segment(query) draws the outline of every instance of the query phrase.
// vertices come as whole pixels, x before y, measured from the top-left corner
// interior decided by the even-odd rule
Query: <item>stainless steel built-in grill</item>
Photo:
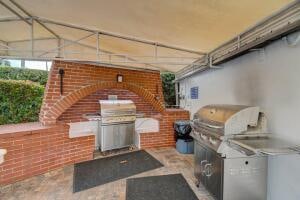
[[[289,144],[278,139],[271,137],[272,134],[267,133],[267,123],[264,114],[260,112],[259,107],[234,105],[209,105],[200,109],[195,115],[192,124],[192,136],[195,140],[195,175],[198,181],[200,181],[215,198],[219,200],[265,200],[267,189],[267,155],[273,155],[299,153],[299,147],[293,147]]]
[[[100,144],[101,142],[101,151],[105,151],[124,147],[128,146],[133,145],[134,141],[133,142],[134,132],[134,124],[136,117],[136,107],[134,103],[130,100],[100,100],[101,112],[101,137],[98,139],[101,139]]]

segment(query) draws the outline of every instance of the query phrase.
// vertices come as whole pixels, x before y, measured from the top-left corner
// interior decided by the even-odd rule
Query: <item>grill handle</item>
[[[208,136],[205,135],[201,133],[200,136],[203,140],[208,140]]]
[[[243,154],[249,156],[255,155],[256,153],[252,150],[248,149],[234,143],[229,140],[227,143],[229,146]]]
[[[211,163],[207,163],[204,167],[205,175],[208,177],[212,176],[212,172],[213,174],[212,169],[212,164]]]
[[[204,126],[215,129],[222,129],[225,127],[223,126],[212,125],[204,122],[199,121],[197,122]]]
[[[201,170],[202,174],[205,175],[206,174],[205,171],[205,167],[208,162],[207,160],[203,160],[200,162]]]

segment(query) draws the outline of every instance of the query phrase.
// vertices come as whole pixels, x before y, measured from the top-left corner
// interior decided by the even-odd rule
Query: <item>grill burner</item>
[[[294,146],[281,140],[272,137],[272,134],[267,133],[267,122],[264,113],[259,111],[259,107],[235,105],[208,105],[197,111],[191,124],[193,129],[191,135],[195,140],[195,175],[198,181],[200,181],[215,198],[219,200],[265,200],[267,191],[267,155],[279,155],[284,154],[299,153],[299,146]]]

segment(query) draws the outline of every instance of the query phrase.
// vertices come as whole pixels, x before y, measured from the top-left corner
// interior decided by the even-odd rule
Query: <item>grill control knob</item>
[[[213,145],[217,145],[218,141],[213,139],[211,136],[209,139],[209,142]]]
[[[200,136],[203,140],[207,140],[208,138],[206,135],[202,134],[200,134]]]

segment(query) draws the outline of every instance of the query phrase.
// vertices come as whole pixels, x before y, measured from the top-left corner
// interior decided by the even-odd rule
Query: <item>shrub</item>
[[[167,105],[176,105],[175,89],[175,85],[173,81],[174,81],[175,77],[176,76],[172,73],[162,73],[161,75],[163,91],[165,101]]]
[[[0,125],[4,124],[17,123],[31,122],[38,121],[38,116],[42,102],[44,90],[44,87],[38,84],[27,81],[4,80],[0,80]]]
[[[0,66],[0,79],[13,80],[29,80],[33,82],[37,82],[45,86],[47,82],[48,74],[48,72],[47,71],[31,69],[18,68],[6,66]]]

